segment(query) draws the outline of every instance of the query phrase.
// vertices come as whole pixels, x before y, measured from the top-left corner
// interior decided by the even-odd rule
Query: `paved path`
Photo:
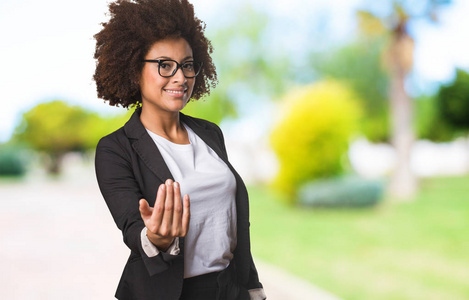
[[[55,300],[112,299],[123,267],[129,252],[122,242],[122,238],[113,221],[95,183],[94,174],[88,169],[67,169],[64,178],[56,181],[41,179],[41,174],[32,174],[26,181],[5,183],[0,180],[0,299],[14,300],[19,299],[31,300],[40,299]],[[289,275],[278,269],[258,261],[257,265],[269,300],[291,300],[302,299],[337,300],[337,298],[312,286],[306,282]]]

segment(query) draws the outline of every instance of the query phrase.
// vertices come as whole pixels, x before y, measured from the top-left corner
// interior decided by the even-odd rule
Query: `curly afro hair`
[[[196,79],[191,99],[197,100],[206,95],[210,94],[210,88],[214,88],[217,83],[217,77],[216,70],[210,55],[213,50],[211,43],[204,35],[205,23],[195,16],[193,6],[186,0],[119,0],[109,4],[110,18],[108,22],[102,23],[103,27],[101,31],[94,36],[96,40],[96,48],[94,57],[97,61],[93,78],[96,82],[98,97],[108,101],[110,106],[120,106],[127,107],[140,104],[141,100],[139,81],[143,66],[142,61],[153,44],[161,39],[180,37],[185,39],[192,48],[194,60],[203,63],[202,68]]]

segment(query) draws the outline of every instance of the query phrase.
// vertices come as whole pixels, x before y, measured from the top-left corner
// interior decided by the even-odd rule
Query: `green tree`
[[[61,169],[61,164],[65,154],[72,151],[84,152],[90,149],[94,149],[100,137],[111,132],[123,124],[123,116],[103,118],[98,115],[78,106],[71,106],[63,101],[56,100],[51,102],[42,103],[34,107],[23,115],[20,125],[15,129],[14,140],[24,143],[36,151],[46,153],[49,159],[46,166],[49,173],[54,174],[58,174]]]
[[[364,24],[383,24],[379,27],[386,28],[385,34],[388,38],[388,44],[384,53],[385,60],[390,77],[389,94],[391,113],[391,133],[392,141],[397,153],[397,163],[392,177],[390,191],[396,197],[402,199],[410,199],[415,192],[417,187],[415,175],[410,171],[410,151],[415,138],[413,126],[413,110],[412,101],[405,88],[405,81],[413,66],[413,58],[414,40],[409,30],[409,23],[417,19],[425,19],[436,21],[438,9],[443,5],[451,2],[447,0],[423,0],[410,2],[403,0],[389,0],[384,3],[380,2],[380,5],[389,4],[390,9],[387,15],[375,15],[369,11],[360,12]],[[369,29],[371,34],[375,34],[377,30],[372,26],[362,28]]]

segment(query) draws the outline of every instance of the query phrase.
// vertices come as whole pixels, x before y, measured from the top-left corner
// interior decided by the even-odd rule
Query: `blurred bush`
[[[12,176],[16,177],[23,176],[26,172],[26,167],[27,161],[23,149],[17,146],[2,144],[0,147],[0,176]]]
[[[324,81],[308,87],[298,88],[296,93],[287,99],[283,117],[272,131],[271,138],[272,147],[278,158],[280,169],[273,185],[279,189],[293,196],[300,185],[314,179],[340,175],[344,168],[343,164],[351,136],[357,131],[361,111],[357,97],[350,88],[343,84],[335,81]]]
[[[384,189],[384,183],[379,181],[374,180],[374,181],[356,177],[342,177],[344,178],[324,179],[317,180],[304,184],[298,191],[298,203],[305,206],[311,206],[315,207],[319,206],[326,207],[353,207],[370,206],[374,205],[380,201],[382,197]]]

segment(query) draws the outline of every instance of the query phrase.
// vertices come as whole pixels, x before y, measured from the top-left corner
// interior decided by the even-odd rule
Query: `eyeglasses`
[[[174,76],[179,68],[181,69],[183,73],[185,78],[192,78],[196,77],[199,73],[203,64],[192,61],[188,61],[181,63],[181,64],[174,60],[168,59],[159,59],[157,60],[143,60],[143,62],[158,63],[158,69],[159,75],[166,78]]]

